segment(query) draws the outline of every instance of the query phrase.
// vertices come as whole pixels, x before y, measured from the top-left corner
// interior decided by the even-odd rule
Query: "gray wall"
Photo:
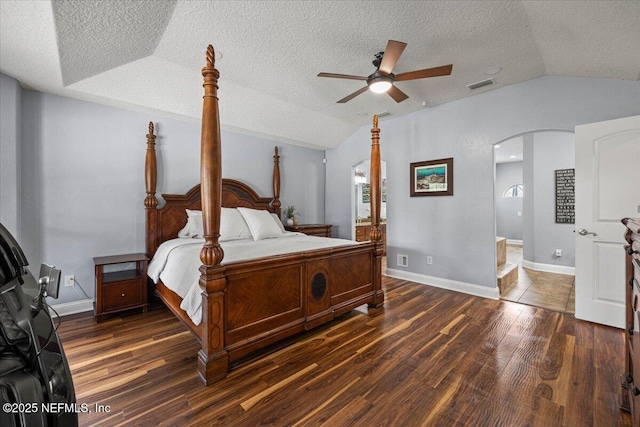
[[[504,237],[511,240],[523,240],[523,197],[516,197],[502,198],[505,189],[513,185],[523,184],[523,161],[515,162],[500,163],[496,164],[495,195],[496,221],[496,228],[497,236]]]
[[[562,77],[544,77],[509,86],[393,119],[384,120],[380,123],[382,159],[387,161],[388,192],[387,221],[388,266],[396,269],[396,253],[409,254],[409,266],[406,271],[490,287],[496,287],[495,262],[495,219],[493,196],[494,177],[493,144],[513,136],[542,129],[574,130],[575,125],[640,114],[640,82]],[[350,215],[351,167],[369,156],[370,128],[370,123],[357,131],[336,149],[327,152],[326,221],[335,225],[334,229],[342,238],[350,235]],[[409,163],[447,157],[454,157],[454,196],[409,198]],[[433,265],[426,265],[426,255],[433,256]]]
[[[199,181],[200,125],[182,122],[31,91],[24,91],[22,103],[22,234],[21,243],[32,266],[36,266],[45,261],[60,267],[64,274],[75,274],[77,280],[90,297],[94,295],[94,275],[92,257],[119,253],[141,252],[145,251],[144,162],[148,121],[155,121],[159,167],[158,193],[183,193]],[[280,147],[281,163],[281,200],[283,205],[296,204],[304,222],[323,222],[325,170],[323,162],[324,152],[223,131],[223,176],[240,180],[252,186],[263,196],[272,196],[273,149],[276,144]],[[59,303],[83,299],[79,291],[72,288],[61,288]]]
[[[525,175],[525,198],[527,205],[524,222],[524,226],[526,230],[523,251],[523,259],[531,262],[554,265],[573,267],[575,263],[575,247],[574,224],[555,224],[555,170],[575,168],[575,150],[574,134],[567,132],[537,132],[524,137],[525,169],[530,172]],[[555,249],[562,249],[562,257],[555,257]]]
[[[20,208],[21,176],[20,129],[21,115],[22,90],[17,80],[0,73],[0,221],[16,238],[20,239],[21,210]]]

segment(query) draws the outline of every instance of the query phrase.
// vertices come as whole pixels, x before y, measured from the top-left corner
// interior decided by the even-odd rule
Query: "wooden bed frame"
[[[145,169],[146,193],[147,255],[152,257],[162,242],[177,237],[178,231],[187,223],[185,209],[202,210],[205,243],[201,251],[200,284],[203,302],[201,324],[195,325],[180,307],[181,298],[159,281],[155,292],[168,307],[194,333],[201,345],[198,355],[198,371],[202,380],[208,385],[225,377],[232,364],[271,344],[297,333],[321,325],[350,310],[366,303],[373,308],[380,308],[385,301],[381,285],[381,261],[383,250],[380,229],[380,160],[378,118],[374,116],[371,153],[371,215],[372,221],[371,242],[225,264],[221,264],[224,254],[218,240],[219,236],[221,207],[248,207],[267,210],[280,215],[280,177],[278,148],[274,149],[273,198],[263,198],[242,182],[221,178],[221,145],[217,90],[218,72],[214,65],[214,47],[208,46],[206,64],[203,69],[204,87],[201,144],[201,182],[184,195],[163,194],[164,206],[159,209],[156,194],[157,172],[153,123],[149,124]]]

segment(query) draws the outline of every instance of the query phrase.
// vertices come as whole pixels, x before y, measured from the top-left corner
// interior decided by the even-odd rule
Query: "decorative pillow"
[[[192,210],[186,209],[188,219],[187,221],[188,233],[187,237],[196,238],[203,238],[203,231],[202,212],[199,210]]]
[[[274,219],[283,233],[287,232],[286,231],[282,222],[279,217],[275,213],[271,213],[271,215]]]
[[[225,208],[223,207],[221,211],[220,230],[220,234],[219,241],[225,241],[250,238],[253,236],[245,220],[239,210],[235,208]]]
[[[191,225],[188,220],[187,223],[178,233],[178,237],[181,238],[190,238],[190,233]]]
[[[194,238],[198,237],[198,233],[202,234],[202,222],[201,211],[197,211],[193,210],[185,209],[187,216],[187,223],[178,233],[178,238]]]
[[[271,215],[271,213],[265,210],[258,210],[239,207],[238,209],[244,218],[251,231],[251,235],[255,241],[268,238],[281,237],[283,233],[280,228]]]

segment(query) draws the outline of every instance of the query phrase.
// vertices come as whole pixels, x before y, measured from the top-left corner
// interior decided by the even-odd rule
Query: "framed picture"
[[[410,197],[423,196],[440,196],[453,195],[453,158],[442,159],[411,163],[410,166],[410,183],[411,187],[410,192]]]
[[[370,184],[365,183],[363,184],[362,185],[362,203],[370,203]]]

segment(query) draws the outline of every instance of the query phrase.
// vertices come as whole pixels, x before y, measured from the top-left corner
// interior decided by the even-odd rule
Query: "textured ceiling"
[[[368,124],[372,114],[388,111],[394,117],[545,75],[640,80],[640,1],[597,1],[583,2],[541,1],[385,1],[134,1],[0,1],[0,6],[0,71],[19,80],[23,86],[44,92],[196,122],[201,116],[201,73],[207,44],[213,44],[218,53],[220,111],[223,128],[316,148],[335,148],[361,126]],[[394,70],[394,74],[453,63],[452,76],[395,83],[411,98],[397,105],[387,94],[377,95],[368,91],[344,105],[335,102],[363,86],[363,81],[317,78],[318,71],[366,76],[373,72],[373,55],[384,49],[389,38],[409,44]],[[465,85],[489,78],[485,71],[493,67],[502,67],[494,85],[471,91]]]

